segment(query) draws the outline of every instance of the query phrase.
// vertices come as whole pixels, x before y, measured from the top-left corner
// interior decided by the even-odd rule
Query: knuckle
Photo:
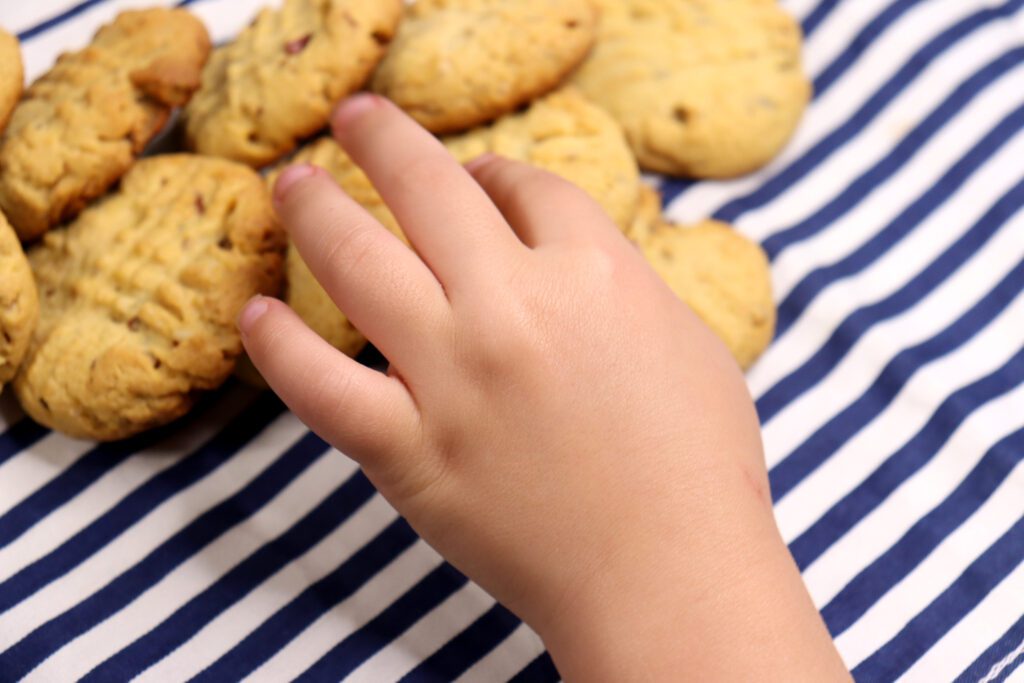
[[[323,267],[322,271],[342,281],[348,280],[361,270],[363,266],[379,252],[382,246],[382,235],[376,226],[363,223],[356,223],[346,227],[339,235],[337,231],[326,231],[316,246],[316,251]]]

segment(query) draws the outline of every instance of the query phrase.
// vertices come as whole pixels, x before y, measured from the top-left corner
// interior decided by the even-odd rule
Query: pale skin
[[[462,167],[434,139],[383,98],[362,94],[343,103],[332,118],[335,137],[374,182],[416,250],[405,247],[319,169],[295,165],[282,174],[274,190],[275,205],[297,248],[338,306],[390,361],[386,375],[358,364],[323,342],[282,302],[261,296],[248,304],[238,319],[247,351],[267,381],[293,411],[316,432],[358,462],[383,495],[441,555],[515,612],[542,637],[565,681],[809,681],[850,680],[773,520],[758,421],[742,376],[722,344],[662,282],[594,201],[569,183],[530,166],[489,155]]]

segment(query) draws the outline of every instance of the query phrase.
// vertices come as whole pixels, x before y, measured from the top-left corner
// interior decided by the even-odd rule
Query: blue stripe
[[[1018,48],[1003,55],[986,65],[967,79],[881,160],[851,183],[835,198],[796,225],[773,234],[763,245],[770,257],[774,258],[785,249],[826,229],[850,211],[902,168],[930,141],[932,137],[996,80],[1024,61],[1024,48]],[[1022,127],[1022,106],[1005,117],[960,159],[952,164],[948,171],[913,204],[862,248],[839,263],[819,268],[804,279],[786,299],[794,306],[807,302],[832,279],[857,272],[898,241],[888,238],[888,232],[897,226],[897,234],[904,236],[911,227],[936,210]],[[779,337],[786,332],[795,317],[791,311],[788,317],[779,321]],[[869,260],[857,256],[863,253],[871,256]]]
[[[1016,388],[1024,379],[1024,352],[1019,352],[999,369],[948,396],[921,429],[864,481],[845,496],[792,543],[790,549],[800,568],[805,569],[868,514],[882,501],[898,488],[900,484],[919,470],[939,451],[960,425],[978,408]]]
[[[743,213],[766,204],[776,198],[810,173],[832,154],[858,134],[934,61],[947,50],[968,35],[994,21],[1013,15],[1024,5],[1024,0],[1011,0],[998,7],[988,7],[962,20],[939,34],[909,60],[854,114],[842,125],[819,142],[777,175],[767,181],[753,193],[733,200],[715,212],[715,219],[733,223]]]
[[[169,654],[215,618],[288,564],[304,554],[349,518],[374,495],[375,490],[365,477],[356,475],[349,479],[285,532],[259,549],[223,575],[213,584],[190,600],[154,629],[92,670],[82,681],[129,680]]]
[[[0,466],[24,450],[29,448],[51,432],[29,419],[25,418],[7,429],[0,437]]]
[[[956,683],[975,683],[985,677],[999,663],[1019,646],[1024,640],[1024,615],[994,643],[987,649],[956,679]],[[993,680],[997,683],[1004,679],[1024,661],[1024,653],[1022,653]]]
[[[901,675],[987,595],[1001,581],[1024,560],[1024,517],[974,561],[962,575],[933,602],[906,625],[896,636],[854,669],[853,674],[857,681],[893,680]]]
[[[548,653],[544,652],[535,659],[517,675],[511,679],[509,683],[555,683],[562,679]]]
[[[106,2],[106,0],[85,0],[78,4],[55,16],[25,30],[18,34],[18,38],[21,42],[25,42],[34,38],[54,28],[93,7]]]
[[[227,425],[224,430],[187,458],[160,473],[136,489],[117,504],[62,545],[20,570],[0,584],[0,614],[26,599],[51,582],[64,575],[107,544],[163,502],[208,474],[225,462],[261,431],[267,423],[283,411],[283,405],[270,394],[264,394],[250,409]]]
[[[819,27],[823,22],[831,13],[839,3],[840,0],[823,0],[817,4],[812,12],[808,14],[802,23],[802,28],[805,38],[809,38]]]
[[[216,402],[208,395],[193,411],[176,423],[148,432],[124,441],[100,444],[91,449],[59,474],[8,511],[0,517],[0,548],[9,545],[40,521],[65,504],[130,457],[178,434],[183,429],[188,429],[202,415],[208,413]]]
[[[803,365],[778,382],[758,399],[757,407],[763,421],[767,422],[799,396],[820,382],[846,355],[863,335],[876,324],[905,312],[933,291],[975,255],[1007,221],[1024,206],[1024,179],[1022,179],[996,202],[968,231],[900,289],[881,300],[861,307],[852,313],[836,328],[825,345],[817,350]],[[779,474],[780,496],[788,491],[797,480],[788,475]],[[782,473],[790,466],[783,465]]]
[[[0,669],[17,679],[31,671],[50,655],[75,638],[117,612],[180,565],[229,530],[257,512],[326,452],[330,447],[310,432],[240,491],[206,511],[151,552],[142,560],[71,609],[43,624],[0,655]]]
[[[988,451],[972,471],[945,500],[913,525],[901,539],[877,558],[837,594],[821,612],[832,634],[837,635],[845,631],[890,589],[909,574],[947,537],[963,524],[992,494],[1024,457],[1024,427],[1001,440]],[[1024,366],[1024,353],[1019,363]]]
[[[272,657],[321,615],[351,595],[417,540],[415,533],[400,517],[384,531],[331,573],[308,587],[305,591],[276,613],[215,662],[191,680],[214,683],[226,680],[237,680],[246,676]]]
[[[778,501],[808,475],[826,461],[844,444],[885,410],[919,369],[959,348],[986,328],[1021,292],[1021,283],[1024,278],[1024,259],[1000,283],[959,318],[933,337],[916,345],[903,350],[893,357],[863,394],[826,422],[771,471],[773,494]],[[805,566],[824,548],[815,542],[813,553],[798,540],[791,549],[801,566]]]
[[[522,623],[506,609],[499,604],[495,605],[400,680],[404,683],[425,683],[453,681],[503,641]]]
[[[467,578],[444,562],[368,623],[336,645],[305,672],[295,680],[300,683],[313,683],[317,681],[334,681],[341,680],[382,649],[467,583]]]

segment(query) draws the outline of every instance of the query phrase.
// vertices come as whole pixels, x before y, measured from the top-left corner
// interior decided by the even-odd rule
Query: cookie
[[[233,42],[216,50],[202,74],[202,86],[185,111],[187,144],[202,154],[225,157],[257,167],[271,163],[294,149],[298,141],[324,128],[335,103],[361,87],[384,54],[403,12],[403,0],[286,0],[279,10],[264,9]]]
[[[594,43],[596,14],[590,0],[417,0],[399,31],[391,48],[374,75],[371,89],[394,101],[427,129],[438,134],[461,131],[488,122],[556,88],[568,73],[581,62]]]
[[[769,345],[774,333],[776,310],[772,295],[770,268],[766,255],[760,247],[726,225],[715,221],[706,221],[691,227],[681,227],[664,223],[657,225],[641,246],[648,261],[679,298],[686,302],[725,343],[742,368],[748,369]]]
[[[580,187],[599,202],[623,231],[628,230],[636,212],[639,187],[639,176],[637,166],[619,126],[609,115],[571,88],[565,88],[536,101],[524,112],[506,115],[489,126],[444,139],[449,151],[462,163],[488,152],[528,163],[559,175]]]
[[[324,339],[350,357],[355,357],[368,342],[340,310],[315,278],[293,245],[289,245],[285,268],[285,300],[306,323]],[[309,163],[322,168],[328,172],[347,194],[369,211],[381,224],[405,241],[397,222],[367,177],[332,137],[323,137],[300,148],[288,163]],[[271,189],[281,169],[277,169],[266,177]]]
[[[659,191],[648,185],[641,183],[638,199],[636,213],[632,221],[625,231],[625,236],[635,244],[639,245],[647,240],[657,225],[662,222],[661,214],[662,198]]]
[[[49,232],[28,255],[41,295],[41,318],[13,387],[22,406],[36,421],[75,437],[109,440],[120,439],[174,420],[190,409],[200,391],[216,388],[229,376],[243,347],[234,321],[244,302],[257,293],[276,294],[281,282],[285,236],[276,219],[263,179],[249,168],[229,161],[188,155],[150,156],[136,164],[123,179],[119,190],[86,210],[68,228]]]
[[[29,266],[16,235],[4,217],[0,213],[0,389],[13,378],[23,358],[37,321],[39,310],[36,286]]]
[[[18,38],[0,28],[0,134],[4,129],[11,114],[22,93],[24,74]]]
[[[773,159],[791,137],[810,98],[811,86],[801,67],[801,32],[798,24],[773,0],[595,0],[602,11],[597,43],[590,56],[573,77],[573,81],[587,96],[609,111],[622,125],[641,166],[650,171],[700,178],[727,178],[753,171]]]
[[[168,119],[172,107],[183,105],[199,84],[199,76],[211,46],[203,24],[185,10],[151,9],[121,13],[114,22],[101,28],[88,47],[78,52],[62,55],[52,69],[33,84],[15,109],[0,145],[0,206],[23,240],[33,239],[54,225],[75,216],[91,200],[100,196],[123,175]]]

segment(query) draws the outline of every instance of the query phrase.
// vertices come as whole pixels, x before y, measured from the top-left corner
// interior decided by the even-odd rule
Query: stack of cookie
[[[188,410],[200,392],[219,386],[234,370],[243,349],[233,321],[241,305],[255,293],[280,294],[331,344],[353,356],[367,343],[316,282],[281,230],[269,200],[269,188],[285,163],[310,162],[326,168],[346,191],[399,237],[402,230],[364,174],[324,131],[334,104],[364,86],[392,99],[444,143],[463,162],[489,151],[522,160],[566,177],[594,196],[679,295],[724,339],[744,368],[754,361],[773,335],[774,315],[767,261],[760,249],[720,223],[681,228],[662,221],[659,196],[640,181],[639,169],[699,178],[726,177],[748,172],[769,161],[789,138],[808,99],[809,87],[800,70],[800,31],[772,0],[419,0],[408,9],[402,0],[285,0],[278,9],[265,9],[233,42],[212,51],[205,27],[187,11],[160,8],[122,13],[83,50],[65,55],[23,94],[18,41],[0,30],[0,387],[9,380],[25,411],[39,422],[74,436],[103,440],[120,439],[173,420]],[[147,144],[161,131],[179,106],[188,151],[138,160]]]

